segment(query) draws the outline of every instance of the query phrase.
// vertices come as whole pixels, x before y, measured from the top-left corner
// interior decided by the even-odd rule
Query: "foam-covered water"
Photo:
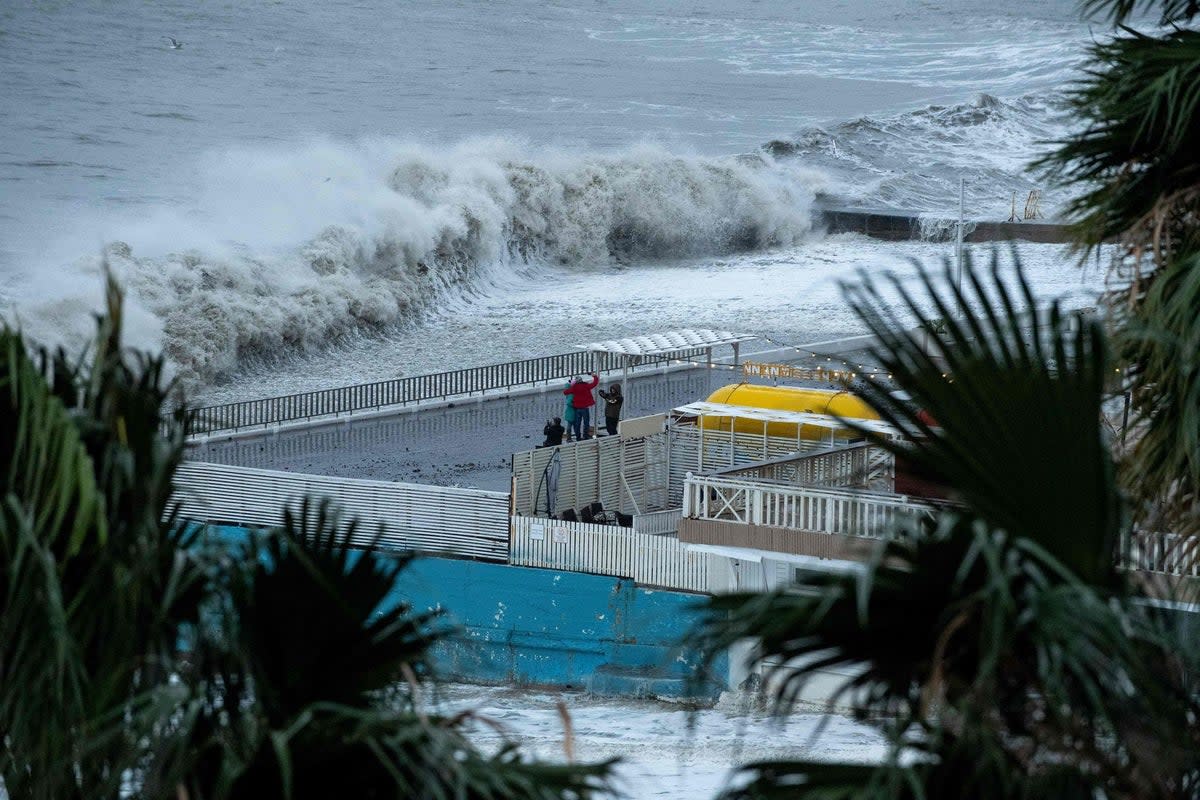
[[[368,382],[569,351],[576,345],[599,340],[690,327],[735,331],[766,336],[782,344],[800,344],[854,335],[862,331],[842,300],[839,283],[863,271],[878,275],[887,269],[903,277],[913,276],[915,260],[939,269],[943,260],[954,256],[953,242],[886,242],[852,234],[838,234],[783,248],[711,258],[644,261],[608,268],[536,267],[490,286],[486,294],[432,310],[421,322],[369,337],[357,337],[324,350],[249,366],[218,386],[207,387],[198,401],[217,403],[270,393],[282,394]],[[1037,293],[1064,298],[1069,306],[1093,306],[1096,289],[1103,281],[1099,269],[1081,270],[1065,246],[1021,244],[1017,252]],[[987,265],[992,248],[968,247],[967,253]],[[1002,245],[997,255],[1008,265],[1013,253]]]
[[[901,0],[858,0],[836,5],[698,0],[683,10],[635,0],[589,5],[521,2],[327,5],[310,0],[242,6],[84,1],[0,8],[0,219],[0,307],[46,341],[82,339],[99,296],[98,264],[103,253],[130,289],[130,324],[137,343],[164,348],[192,388],[209,391],[220,382],[262,396],[282,387],[269,374],[310,375],[326,349],[351,371],[376,372],[366,353],[398,335],[433,335],[444,320],[533,284],[572,285],[578,275],[600,276],[591,292],[656,271],[661,262],[702,272],[717,258],[750,265],[760,255],[804,265],[814,205],[889,207],[947,217],[956,209],[958,178],[966,177],[969,215],[1007,218],[1013,198],[1038,184],[1024,167],[1042,145],[1070,128],[1055,104],[1056,91],[1075,73],[1090,34],[1069,0],[915,6]],[[543,337],[536,316],[510,324],[507,345],[485,360],[502,360]],[[564,291],[551,299],[577,318],[598,322],[586,296]],[[673,315],[669,291],[661,309],[646,306],[636,328],[661,329]],[[735,310],[743,279],[730,273],[721,311]],[[846,262],[860,264],[874,247],[842,241]],[[1047,213],[1062,205],[1052,187],[1044,187]]]
[[[582,762],[620,759],[614,770],[619,796],[636,799],[691,800],[714,797],[733,780],[735,767],[758,760],[802,758],[855,763],[876,763],[886,756],[886,744],[876,730],[842,717],[803,711],[781,719],[755,709],[745,697],[726,696],[716,708],[695,712],[656,701],[597,697],[575,692],[554,693],[515,689],[453,685],[441,689],[442,711],[478,710],[488,722],[474,725],[472,739],[488,752],[506,739],[518,742],[526,752],[553,763],[565,763],[567,737],[558,704],[563,703],[571,720],[573,757]]]

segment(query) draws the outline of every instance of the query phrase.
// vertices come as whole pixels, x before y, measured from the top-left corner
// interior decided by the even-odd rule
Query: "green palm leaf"
[[[847,301],[880,343],[872,354],[912,400],[899,400],[884,385],[868,382],[858,391],[884,418],[902,428],[922,434],[914,443],[884,444],[926,472],[946,478],[959,498],[992,527],[1034,541],[1087,583],[1107,583],[1113,579],[1115,546],[1127,521],[1100,413],[1110,372],[1105,335],[1098,320],[1064,314],[1056,301],[1039,308],[1019,267],[1009,288],[994,257],[987,278],[968,267],[962,292],[954,285],[948,266],[941,282],[921,269],[919,296],[894,279],[890,281],[904,308],[917,315],[928,307],[947,320],[947,334],[927,343],[894,313],[871,280],[847,289]],[[921,408],[932,414],[938,427],[924,423]]]
[[[732,797],[1085,797],[1102,791],[1113,797],[1167,797],[1199,768],[1192,672],[1172,655],[1176,642],[1150,609],[1132,601],[1115,566],[1115,543],[1129,527],[1099,415],[1108,370],[1103,333],[1096,321],[1065,315],[1055,302],[1038,306],[1020,270],[1007,282],[994,261],[986,278],[968,269],[965,289],[920,270],[915,291],[893,278],[889,285],[899,305],[869,280],[846,290],[849,302],[879,342],[873,355],[906,394],[870,384],[859,389],[885,420],[913,435],[909,441],[881,443],[947,485],[963,506],[882,543],[862,574],[800,573],[796,586],[768,595],[714,597],[694,638],[713,654],[748,636],[758,641],[756,656],[783,665],[766,678],[778,709],[788,710],[808,684],[831,669],[847,675],[833,700],[853,707],[864,720],[885,718],[892,750],[889,763],[858,773],[809,765],[752,765],[748,790]],[[945,318],[944,333],[931,343],[908,320],[931,313]],[[1147,719],[1161,732],[1147,735]]]

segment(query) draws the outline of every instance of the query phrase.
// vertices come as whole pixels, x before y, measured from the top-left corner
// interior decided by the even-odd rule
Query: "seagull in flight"
[[[171,42],[170,49],[175,50],[182,49],[183,43],[170,36],[163,37],[167,39]]]

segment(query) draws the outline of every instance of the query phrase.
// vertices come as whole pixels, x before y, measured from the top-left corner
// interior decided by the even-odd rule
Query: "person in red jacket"
[[[591,391],[600,383],[597,373],[592,373],[592,380],[588,384],[583,377],[576,377],[563,393],[565,395],[571,395],[574,408],[576,413],[572,425],[574,437],[576,441],[590,438],[590,421],[591,409],[595,404]]]

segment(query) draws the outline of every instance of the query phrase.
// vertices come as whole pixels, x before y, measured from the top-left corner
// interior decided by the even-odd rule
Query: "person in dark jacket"
[[[543,432],[546,438],[541,447],[547,447],[561,445],[565,431],[565,429],[561,423],[561,418],[556,417],[551,420],[548,420]]]
[[[616,435],[622,407],[624,401],[620,383],[614,383],[606,390],[599,390],[598,395],[605,400],[605,421],[607,433],[611,435]]]
[[[587,382],[581,377],[576,377],[562,394],[572,396],[572,403],[575,410],[575,418],[572,423],[572,428],[575,440],[579,441],[590,438],[590,424],[591,408],[596,404],[591,392],[599,383],[599,378],[596,373],[592,373],[592,380]]]

